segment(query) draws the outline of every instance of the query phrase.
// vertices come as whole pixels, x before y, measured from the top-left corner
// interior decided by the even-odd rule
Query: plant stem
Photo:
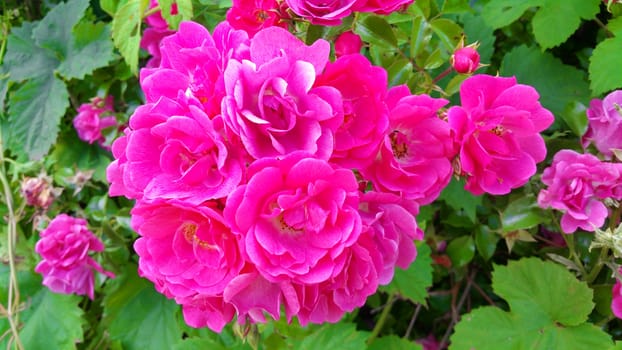
[[[394,292],[389,295],[386,304],[376,324],[373,329],[371,334],[367,340],[368,345],[372,344],[373,342],[378,336],[383,327],[387,320],[387,319],[397,295],[398,294]]]
[[[433,79],[432,83],[434,84],[436,83],[453,71],[453,69],[451,66],[449,67],[438,75],[438,76]]]
[[[474,268],[468,275],[467,279],[467,283],[465,287],[460,299],[456,307],[453,311],[454,315],[458,316],[453,316],[448,328],[443,337],[439,345],[439,349],[443,349],[447,343],[454,326],[458,322],[460,317],[459,313],[463,306],[466,301],[468,295],[473,284],[473,280],[477,271]]]
[[[575,244],[574,240],[575,238],[573,234],[570,234],[560,233],[566,243],[567,247],[568,247],[570,256],[579,269],[581,276],[587,276],[587,272],[584,266],[576,252]]]

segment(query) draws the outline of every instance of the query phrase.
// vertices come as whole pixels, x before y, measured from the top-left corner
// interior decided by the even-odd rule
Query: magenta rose
[[[221,332],[225,325],[232,320],[235,313],[234,307],[230,304],[225,302],[222,296],[215,296],[193,295],[193,296],[178,299],[178,303],[182,304],[182,311],[185,323],[192,327],[197,328],[209,327],[213,332]]]
[[[606,96],[604,100],[595,99],[591,101],[590,107],[587,111],[588,123],[588,128],[583,137],[583,144],[585,148],[592,142],[598,151],[610,159],[612,157],[614,149],[622,149],[622,90],[617,90]]]
[[[335,56],[338,58],[347,55],[352,54],[356,54],[360,53],[363,43],[359,35],[356,34],[351,31],[346,31],[338,36],[335,42]]]
[[[261,275],[270,282],[319,283],[333,278],[341,272],[348,258],[347,248],[355,244],[361,232],[361,220],[358,210],[359,198],[357,181],[351,170],[334,168],[323,160],[312,158],[306,153],[296,152],[280,158],[265,158],[255,161],[248,169],[248,183],[240,186],[228,197],[224,213],[227,222],[240,239],[247,260],[254,264]]]
[[[361,171],[365,178],[371,181],[376,190],[398,194],[409,200],[414,200],[421,205],[430,203],[437,198],[443,188],[449,183],[453,170],[451,161],[456,152],[454,143],[449,125],[438,117],[439,109],[447,104],[448,100],[433,98],[427,95],[411,95],[406,86],[399,86],[390,90],[386,100],[389,107],[389,128],[374,162]]]
[[[457,73],[464,74],[471,74],[475,72],[479,67],[480,61],[480,56],[475,47],[469,46],[457,49],[450,58],[451,65]]]
[[[497,195],[507,194],[513,189],[524,185],[536,171],[536,163],[545,159],[546,149],[543,138],[539,133],[547,128],[554,120],[553,114],[541,106],[538,93],[533,87],[516,83],[516,79],[483,75],[474,75],[465,80],[460,87],[461,106],[450,107],[447,114],[450,126],[453,130],[460,145],[460,167],[467,180],[465,188],[475,195],[486,193]]]
[[[170,298],[174,298],[179,302],[186,298],[199,294],[211,296],[221,295],[229,282],[238,275],[245,263],[242,257],[236,240],[216,207],[216,203],[209,203],[199,206],[189,206],[183,203],[167,202],[146,203],[140,200],[132,210],[132,226],[141,237],[134,243],[134,248],[139,257],[139,274],[153,282],[158,291]]]
[[[579,154],[570,150],[562,150],[556,154],[551,165],[543,171],[542,182],[549,187],[540,191],[538,198],[538,204],[544,208],[550,207],[564,212],[561,221],[561,228],[566,233],[571,233],[580,228],[587,231],[591,231],[602,226],[608,214],[607,209],[602,200],[613,195],[621,180],[622,164],[604,163],[591,154]]]
[[[155,200],[163,198],[184,200],[197,205],[206,200],[226,197],[237,185],[243,177],[243,160],[230,149],[223,138],[224,127],[220,117],[211,119],[198,107],[199,103],[190,101],[189,105],[182,103],[181,98],[176,101],[163,97],[156,103],[151,103],[138,107],[130,119],[130,124],[123,137],[113,143],[113,154],[116,159],[109,165],[107,175],[111,184],[110,195],[124,195],[130,198]]]
[[[385,99],[387,88],[387,72],[383,69],[373,65],[363,56],[359,54],[354,54],[341,57],[334,62],[328,64],[323,74],[319,76],[315,86],[330,86],[336,88],[341,93],[343,101],[344,121],[335,134],[334,148],[330,161],[344,167],[360,169],[372,162],[380,146],[389,125],[389,111],[385,103]]]
[[[313,87],[317,74],[323,70],[328,60],[329,44],[321,39],[309,47],[285,30],[278,27],[270,27],[257,33],[251,41],[250,60],[230,60],[225,73],[225,86],[226,96],[223,102],[223,115],[228,128],[235,134],[239,136],[249,154],[255,158],[281,156],[296,151],[305,151],[323,159],[328,159],[333,149],[333,135],[343,119],[343,108],[340,93],[335,88],[326,86]]]
[[[354,11],[365,12],[374,12],[374,13],[386,15],[401,9],[405,9],[416,0],[361,0],[354,6]]]
[[[277,26],[287,28],[287,24],[288,16],[285,8],[280,4],[280,0],[233,0],[231,8],[227,11],[226,18],[229,23],[236,29],[244,30],[248,33],[249,37],[253,37],[259,30],[273,26]]]
[[[105,138],[102,134],[102,130],[108,128],[116,126],[117,124],[116,118],[112,115],[114,113],[113,104],[113,96],[109,95],[105,100],[98,97],[93,98],[90,103],[82,104],[78,109],[78,113],[73,120],[73,125],[77,132],[80,139],[91,144],[97,142],[103,145]]]
[[[360,0],[285,0],[290,9],[296,14],[301,17],[308,20],[313,24],[320,25],[335,26],[341,24],[343,18],[348,16],[351,14],[353,6]]]
[[[100,252],[104,250],[104,246],[100,239],[88,230],[86,220],[69,216],[65,214],[60,214],[53,219],[45,230],[40,233],[40,238],[35,247],[35,252],[41,256],[42,260],[37,264],[35,271],[43,276],[43,284],[55,293],[86,295],[93,300],[94,296],[94,272],[97,271],[113,279],[114,274],[103,269],[88,253],[93,252]]]

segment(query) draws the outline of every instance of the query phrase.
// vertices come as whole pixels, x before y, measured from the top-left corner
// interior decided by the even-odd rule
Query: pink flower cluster
[[[436,199],[454,172],[452,161],[461,148],[471,161],[462,168],[470,172],[470,182],[479,182],[479,163],[506,191],[525,182],[533,166],[516,175],[506,170],[530,159],[532,164],[544,158],[544,150],[539,149],[537,132],[548,126],[550,114],[539,106],[534,92],[510,79],[476,76],[488,89],[462,92],[466,105],[459,109],[453,126],[442,118],[446,100],[423,95],[412,95],[406,86],[387,87],[387,72],[357,53],[340,55],[334,62],[329,61],[330,44],[322,39],[308,46],[284,29],[274,26],[258,30],[250,39],[246,31],[233,29],[227,21],[218,25],[211,34],[197,23],[182,22],[178,32],[162,40],[160,66],[141,70],[140,79],[147,102],[134,111],[124,135],[112,144],[114,159],[107,171],[111,195],[121,195],[138,200],[132,212],[132,227],[141,235],[134,245],[139,257],[139,274],[153,282],[157,290],[181,304],[186,322],[193,327],[209,327],[217,332],[236,315],[239,322],[264,322],[267,316],[279,318],[282,310],[289,321],[296,316],[302,324],[339,321],[343,314],[363,305],[367,297],[392,279],[395,267],[407,268],[417,255],[414,240],[423,238],[414,218],[420,206]],[[506,150],[485,148],[475,153],[482,140],[487,148],[507,143]],[[482,191],[498,187],[485,185]]]
[[[73,120],[73,125],[77,132],[80,139],[91,144],[96,142],[103,146],[105,139],[102,133],[104,129],[116,126],[117,124],[116,118],[112,114],[114,113],[113,104],[113,96],[111,95],[104,99],[97,97],[93,98],[90,103],[82,104],[78,109],[78,113]]]
[[[583,137],[583,144],[586,148],[591,142],[599,152],[609,159],[613,156],[613,150],[622,150],[622,90],[616,90],[604,98],[604,100],[597,99],[591,100],[590,107],[587,111],[588,123],[588,128]]]
[[[588,231],[593,231],[603,225],[607,216],[608,212],[603,200],[608,198],[618,200],[622,199],[622,163],[610,163],[600,161],[597,157],[590,154],[580,154],[570,150],[562,150],[555,155],[552,165],[544,170],[542,177],[542,182],[549,187],[540,191],[538,198],[539,205],[544,208],[550,207],[564,212],[561,221],[561,228],[566,233],[573,233],[579,228]]]
[[[39,241],[35,244],[35,252],[42,256],[42,261],[36,266],[35,271],[43,275],[43,284],[55,293],[87,295],[93,300],[94,296],[94,271],[100,272],[113,279],[114,274],[103,270],[100,264],[88,255],[91,251],[98,252],[103,251],[104,247],[102,242],[94,234],[88,230],[86,220],[72,217],[65,214],[60,214],[52,220],[47,228],[41,232]]]
[[[168,24],[164,19],[160,10],[144,18],[148,26],[143,33],[140,42],[140,48],[147,50],[152,57],[147,62],[146,67],[156,67],[159,65],[161,57],[160,50],[160,43],[164,37],[168,36],[174,33],[174,31],[170,30]],[[159,6],[157,0],[149,0],[149,8],[152,9]],[[172,4],[172,14],[175,14],[177,10],[176,4]]]

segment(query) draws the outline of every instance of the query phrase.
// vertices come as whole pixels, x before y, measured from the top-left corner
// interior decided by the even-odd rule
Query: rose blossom
[[[613,149],[622,149],[622,90],[617,90],[606,96],[604,100],[595,99],[590,102],[590,107],[587,111],[588,123],[588,128],[583,137],[583,144],[585,148],[591,143],[604,155],[608,158],[611,158],[613,154]]]
[[[389,117],[389,128],[379,152],[374,161],[370,166],[362,170],[363,177],[371,181],[376,190],[401,194],[404,198],[417,201],[421,205],[431,203],[449,182],[453,171],[451,160],[456,152],[449,125],[438,117],[439,109],[449,102],[444,99],[433,98],[427,95],[411,95],[406,86],[399,86],[390,90],[386,100],[390,110]]]
[[[296,14],[310,21],[312,24],[334,26],[341,24],[343,18],[348,16],[352,13],[352,8],[357,2],[357,0],[285,0],[290,9]]]
[[[461,74],[471,74],[475,72],[479,67],[480,61],[480,56],[475,47],[468,46],[457,49],[450,58],[450,62],[455,71]]]
[[[234,307],[230,304],[225,302],[222,296],[214,296],[195,295],[185,298],[181,298],[177,301],[182,305],[182,311],[185,323],[195,328],[209,327],[213,332],[221,332],[225,325],[232,320],[235,313]]]
[[[244,260],[241,255],[235,238],[225,223],[215,203],[208,202],[200,206],[190,206],[183,203],[171,202],[146,203],[140,200],[132,210],[132,226],[141,237],[134,243],[134,248],[139,257],[139,274],[153,282],[157,290],[170,298],[174,298],[179,301],[197,294],[214,296],[221,295],[229,282],[238,275],[244,265]]]
[[[354,7],[354,11],[367,12],[374,12],[374,13],[386,15],[401,9],[405,9],[416,0],[360,0]]]
[[[326,86],[313,87],[317,76],[324,68],[328,61],[329,45],[326,41],[319,40],[309,47],[285,30],[278,27],[271,27],[258,32],[251,41],[250,52],[250,60],[230,60],[224,75],[226,96],[223,102],[223,116],[230,131],[239,136],[249,154],[255,158],[279,156],[300,150],[308,152],[320,158],[328,159],[333,149],[333,134],[342,121],[343,109],[340,93],[335,88]]]
[[[372,162],[378,150],[389,125],[388,109],[385,103],[385,98],[387,90],[387,72],[380,67],[374,66],[363,56],[358,53],[341,57],[334,62],[328,64],[323,74],[319,76],[315,86],[331,86],[339,90],[343,100],[344,122],[337,130],[335,134],[334,149],[330,160],[334,163],[346,167],[360,169]]]
[[[113,103],[113,96],[109,95],[105,100],[99,97],[92,98],[90,103],[82,104],[78,109],[78,114],[74,117],[73,122],[74,127],[76,130],[80,139],[91,144],[95,142],[103,144],[106,138],[102,135],[102,130],[117,125],[116,118],[110,114],[114,114]]]
[[[538,93],[533,87],[516,83],[516,79],[483,75],[474,75],[465,80],[460,87],[461,106],[450,107],[447,114],[450,126],[456,134],[456,138],[460,145],[460,162],[461,172],[467,177],[466,189],[477,196],[485,192],[495,195],[507,194],[514,188],[524,185],[536,171],[536,163],[545,159],[546,149],[543,138],[539,133],[547,128],[554,120],[553,114],[541,106]]]
[[[296,152],[280,158],[263,158],[254,162],[248,169],[249,182],[240,186],[228,197],[224,213],[225,218],[239,237],[247,260],[255,265],[260,274],[270,282],[290,281],[303,284],[323,282],[335,277],[341,272],[348,258],[347,249],[356,242],[361,232],[361,218],[358,212],[358,184],[351,170],[335,169],[325,161],[313,158],[302,152]]]
[[[120,195],[138,199],[143,198],[153,200],[162,198],[183,200],[197,205],[206,200],[226,197],[242,179],[243,160],[228,148],[223,137],[224,126],[220,117],[211,119],[197,106],[200,102],[192,100],[185,102],[180,98],[174,101],[162,96],[157,103],[150,103],[140,106],[131,117],[124,136],[116,140],[113,145],[113,154],[116,160],[111,163],[107,170],[108,180],[111,184],[109,192],[111,196]]]
[[[285,8],[278,3],[282,0],[233,0],[231,8],[227,11],[226,18],[232,27],[246,31],[250,38],[261,29],[273,26],[277,26],[287,28],[287,21],[288,17]]]
[[[363,45],[361,38],[356,34],[351,31],[346,31],[338,36],[335,42],[335,54],[337,58],[346,55],[351,54],[355,54],[359,53]]]
[[[94,271],[100,272],[113,279],[114,274],[104,270],[98,262],[88,255],[91,251],[100,252],[104,250],[104,246],[98,237],[88,230],[86,220],[69,216],[65,214],[60,214],[52,220],[47,228],[40,233],[40,238],[35,247],[35,252],[39,254],[42,259],[34,270],[43,276],[43,284],[55,293],[87,295],[93,300],[94,296]]]
[[[587,231],[591,231],[603,225],[608,213],[607,208],[600,200],[616,195],[614,190],[621,181],[622,164],[604,163],[591,154],[579,154],[570,150],[561,150],[555,156],[551,165],[543,171],[542,182],[549,187],[540,191],[538,198],[538,204],[544,208],[550,207],[564,212],[561,221],[562,230],[566,233],[572,233],[579,227]]]
[[[622,319],[622,283],[616,276],[616,281],[612,289],[612,295],[611,308],[614,315],[618,318]],[[618,274],[622,274],[622,268],[618,270]]]

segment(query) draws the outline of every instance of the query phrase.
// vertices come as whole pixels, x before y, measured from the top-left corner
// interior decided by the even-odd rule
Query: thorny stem
[[[453,330],[454,325],[459,321],[459,313],[467,299],[468,295],[470,294],[470,290],[473,285],[473,280],[477,271],[474,268],[469,274],[467,278],[467,283],[462,294],[458,303],[452,311],[452,319],[439,345],[439,349],[444,349],[448,341],[450,335]]]
[[[15,245],[17,238],[17,220],[13,208],[13,199],[10,187],[5,174],[5,164],[3,142],[0,129],[0,181],[2,184],[5,200],[8,211],[8,225],[7,246],[10,272],[7,304],[6,313],[12,335],[16,345],[17,349],[24,349],[20,339],[18,331],[19,313],[19,289],[17,281],[15,258]]]
[[[453,71],[453,67],[450,66],[445,70],[442,72],[436,77],[434,79],[432,82],[434,84],[441,80],[442,79],[446,76]]]
[[[386,322],[391,310],[393,304],[397,296],[398,295],[394,292],[389,295],[386,304],[376,324],[373,329],[371,334],[367,340],[368,345],[373,343],[373,342],[378,336],[383,327]]]

